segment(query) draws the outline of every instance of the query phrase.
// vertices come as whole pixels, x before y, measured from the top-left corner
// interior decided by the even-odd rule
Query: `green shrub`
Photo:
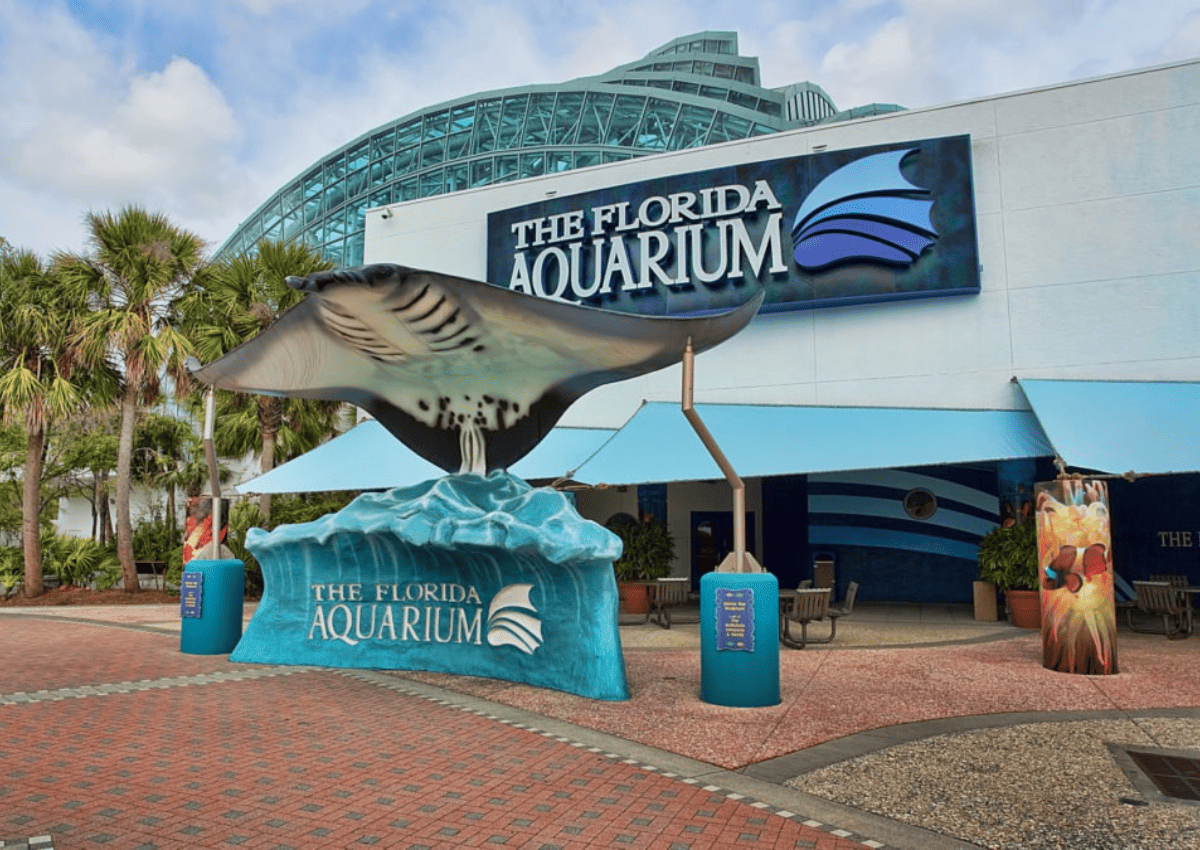
[[[119,559],[114,551],[91,540],[71,537],[66,535],[44,534],[42,540],[43,572],[57,577],[63,586],[88,587],[94,585],[99,589],[109,589],[119,581],[122,576]]]
[[[15,592],[22,584],[24,580],[24,562],[23,551],[21,547],[0,547],[0,588],[3,592],[3,598],[7,598]]]
[[[674,555],[674,540],[665,524],[652,516],[640,522],[610,522],[607,528],[622,538],[623,550],[621,557],[614,565],[618,581],[652,580],[669,576]]]
[[[166,569],[164,575],[164,587],[166,590],[178,592],[181,586],[182,576],[183,547],[181,544],[170,551],[166,563]]]
[[[1031,521],[1007,527],[997,527],[981,539],[978,559],[980,580],[994,584],[1002,590],[1037,590],[1039,586],[1038,577],[1039,573],[1035,525]]]
[[[135,560],[168,563],[171,551],[175,548],[181,546],[181,536],[179,530],[171,527],[165,520],[153,520],[140,523],[133,529],[132,546]]]

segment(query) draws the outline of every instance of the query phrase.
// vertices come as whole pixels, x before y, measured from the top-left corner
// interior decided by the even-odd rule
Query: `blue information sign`
[[[717,634],[716,649],[720,651],[754,651],[754,609],[753,590],[749,588],[716,588],[715,621]]]
[[[181,616],[187,618],[200,618],[202,611],[203,585],[204,573],[196,571],[186,571],[182,574],[181,595]]]

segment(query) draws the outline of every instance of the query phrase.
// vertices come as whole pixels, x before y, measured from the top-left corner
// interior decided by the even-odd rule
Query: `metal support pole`
[[[745,485],[728,460],[694,408],[693,404],[694,382],[694,352],[690,336],[685,347],[683,362],[682,411],[731,486],[733,497],[734,572],[756,572],[760,569],[757,564],[747,557],[746,546],[746,528]]]
[[[211,560],[220,560],[221,497],[218,467],[214,444],[215,408],[215,388],[209,388],[207,395],[203,442],[208,470],[210,488],[212,496],[211,518],[212,522]]]

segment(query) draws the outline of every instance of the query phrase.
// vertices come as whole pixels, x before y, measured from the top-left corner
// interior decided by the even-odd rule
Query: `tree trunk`
[[[175,533],[177,529],[176,518],[176,496],[174,484],[168,484],[167,489],[166,517],[171,536],[170,538],[172,547],[175,545]]]
[[[100,544],[106,545],[115,538],[110,507],[110,501],[107,491],[107,483],[108,471],[100,472],[99,516],[101,525]]]
[[[262,475],[274,469],[274,457],[276,437],[276,431],[264,428],[262,432],[262,452],[260,462],[260,468]],[[269,523],[270,518],[271,500],[271,494],[260,494],[259,506],[264,518],[264,523]]]
[[[22,521],[25,574],[24,588],[26,597],[34,597],[43,593],[42,561],[39,520],[40,498],[40,481],[42,473],[45,431],[40,427],[27,432],[27,452],[23,476]]]
[[[140,590],[132,544],[131,499],[131,463],[135,422],[137,411],[136,388],[128,387],[121,402],[121,416],[118,446],[116,494],[117,525],[116,532],[118,557],[121,565],[124,582],[124,588],[127,593],[134,593]]]

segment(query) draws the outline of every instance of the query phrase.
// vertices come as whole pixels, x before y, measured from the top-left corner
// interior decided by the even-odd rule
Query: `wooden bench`
[[[1169,581],[1134,581],[1133,585],[1136,593],[1135,606],[1138,611],[1155,616],[1162,616],[1165,636],[1169,639],[1180,639],[1189,636],[1193,630],[1192,613],[1184,598]],[[1127,620],[1131,630],[1143,633],[1159,633],[1155,630],[1139,628],[1134,625],[1133,612],[1135,607],[1127,608]]]
[[[139,581],[139,585],[144,588],[149,587],[156,589],[162,589],[166,568],[165,562],[153,560],[137,560],[135,566]],[[148,580],[142,577],[151,576]]]
[[[651,588],[650,615],[658,625],[665,629],[671,629],[671,610],[687,603],[691,582],[690,578],[684,577],[677,578],[659,578]]]
[[[847,616],[852,613],[859,585],[856,581],[851,581],[847,587],[847,593],[842,605],[837,608],[829,608],[826,615],[830,618],[832,627],[830,637],[831,641],[836,630],[837,620],[840,617]]]
[[[827,643],[833,640],[833,634],[824,639],[807,639],[807,626],[809,622],[823,619],[827,616],[829,596],[831,592],[829,588],[801,588],[791,592],[790,605],[785,605],[780,617],[780,643],[792,648],[803,649],[807,643]],[[799,642],[791,635],[790,626],[793,621],[800,623],[801,633]]]

